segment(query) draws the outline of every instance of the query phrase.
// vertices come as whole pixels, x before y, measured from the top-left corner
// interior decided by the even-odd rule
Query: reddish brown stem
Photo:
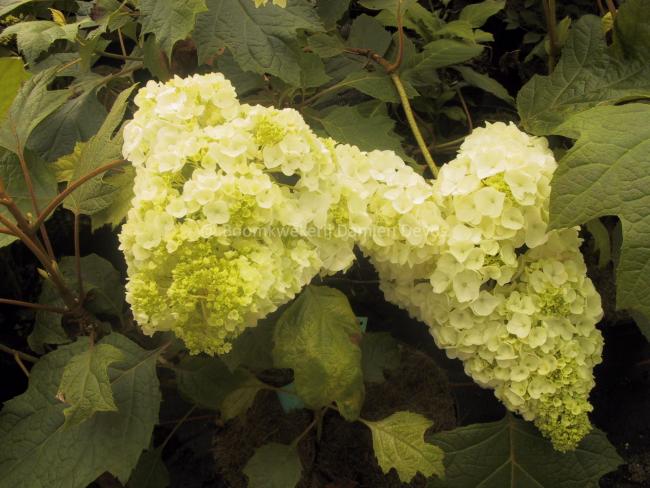
[[[345,48],[344,52],[368,57],[380,65],[388,71],[391,67],[391,63],[387,60],[372,50],[365,48]]]
[[[42,224],[47,218],[67,197],[84,183],[97,176],[100,174],[120,166],[126,163],[126,160],[122,159],[116,159],[96,169],[72,182],[49,203],[46,208],[42,211],[33,225],[33,228],[36,228]]]
[[[50,312],[61,314],[65,314],[68,313],[68,310],[58,307],[47,305],[35,303],[27,302],[19,300],[0,298],[0,304],[10,305],[28,308]]]
[[[24,232],[8,219],[0,214],[0,223],[5,226],[28,247],[37,258],[45,269],[53,283],[59,292],[67,307],[71,309],[75,309],[79,303],[67,287],[64,282],[58,270],[56,262],[47,255],[40,246],[38,246],[32,238]]]
[[[25,182],[28,189],[34,212],[34,216],[38,216],[40,212],[30,172],[25,159],[23,149],[18,138],[17,134],[15,134],[17,144],[19,161]],[[54,260],[54,253],[46,228],[43,226],[39,226],[34,228],[36,230],[40,229],[41,234],[45,248],[50,259]]]
[[[75,263],[76,275],[77,277],[79,298],[81,302],[83,302],[84,292],[82,275],[81,268],[80,241],[80,217],[79,213],[74,213],[74,241]]]
[[[0,204],[6,207],[9,212],[14,218],[18,226],[28,233],[31,233],[31,226],[27,219],[17,206],[11,197],[0,191]]]
[[[19,228],[24,232],[31,237],[34,237],[34,232],[29,222],[23,213],[17,206],[12,198],[4,192],[4,187],[0,183],[0,204],[6,207],[9,212],[14,218]],[[46,251],[38,240],[34,239],[34,243],[40,247],[44,252]]]

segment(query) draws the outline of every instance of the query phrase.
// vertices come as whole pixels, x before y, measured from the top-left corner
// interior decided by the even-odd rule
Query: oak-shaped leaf
[[[422,415],[410,412],[403,411],[394,413],[388,417],[378,421],[363,421],[371,430],[375,455],[383,472],[387,473],[394,468],[402,482],[409,483],[418,472],[427,477],[435,475],[440,476],[444,475],[443,458],[443,451],[437,446],[426,442],[424,437],[426,432],[434,423]]]
[[[60,40],[74,41],[81,24],[82,23],[74,23],[61,25],[57,22],[45,20],[36,20],[17,23],[5,28],[0,36],[0,39],[5,39],[11,36],[16,36],[18,50],[24,55],[28,63],[32,64],[36,61],[40,54],[49,49],[55,41]]]
[[[517,97],[517,105],[524,129],[538,135],[556,134],[559,126],[575,114],[598,105],[612,105],[626,101],[650,96],[650,36],[638,35],[633,42],[629,37],[636,32],[648,32],[650,28],[650,10],[644,0],[628,0],[621,7],[616,17],[614,33],[614,45],[608,46],[600,18],[592,15],[584,15],[574,25],[563,49],[561,57],[551,76],[534,76],[520,91]],[[635,29],[624,35],[621,26],[634,25]]]
[[[23,153],[28,139],[35,127],[59,107],[65,103],[69,93],[68,89],[60,90],[49,90],[48,87],[57,75],[58,66],[46,69],[24,82],[14,99],[5,116],[0,122],[0,148],[4,148],[18,155]]]
[[[622,223],[623,240],[616,270],[617,291],[616,301],[618,309],[629,309],[650,317],[650,216],[647,211],[650,201],[650,106],[645,104],[627,104],[629,105],[596,107],[573,116],[558,128],[556,132],[577,139],[576,144],[561,159],[553,180],[550,206],[551,226],[557,228],[578,225],[606,215],[617,215]],[[650,340],[650,332],[645,328],[644,332]]]
[[[322,24],[314,7],[306,0],[290,0],[285,8],[279,8],[270,4],[259,8],[250,0],[206,0],[207,12],[198,13],[193,37],[198,49],[199,62],[206,62],[223,48],[228,49],[242,69],[262,74],[269,73],[294,86],[300,86],[300,52],[295,49],[295,43],[300,29],[313,32],[323,31]]]
[[[140,0],[140,7],[142,26],[142,33],[153,33],[157,41],[169,58],[175,43],[186,38],[194,28],[196,15],[207,10],[204,0]]]
[[[19,57],[4,57],[0,59],[0,91],[4,94],[0,100],[0,121],[1,121],[19,90],[23,82],[31,76],[24,68],[23,60]]]
[[[533,425],[509,414],[501,421],[464,426],[450,431],[437,432],[429,440],[444,450],[446,475],[444,480],[432,479],[429,484],[430,488],[465,488],[471,486],[480,486],[484,488],[597,488],[599,478],[623,462],[603,433],[595,429],[585,437],[575,451],[563,453],[554,450],[550,442],[542,436]]]
[[[125,113],[128,99],[137,85],[133,85],[119,94],[110,111],[97,133],[86,142],[80,143],[72,174],[73,181],[85,176],[105,165],[122,160],[122,149],[123,137],[122,132],[119,128]],[[70,194],[64,202],[64,207],[76,214],[94,215],[110,206],[115,200],[116,196],[120,194],[119,189],[116,185],[111,184],[109,172],[103,172],[85,182]]]
[[[358,344],[361,332],[356,318],[346,297],[340,291],[327,287],[308,286],[294,302],[290,305],[278,320],[274,333],[274,344],[273,355],[276,367],[293,369],[297,394],[309,408],[317,409],[336,401],[342,414],[349,421],[358,418],[364,395],[363,377],[361,363],[361,351]]]
[[[51,162],[72,152],[77,142],[88,140],[98,131],[107,114],[106,110],[97,97],[97,92],[103,85],[103,78],[98,75],[86,75],[86,79],[82,82],[75,84],[72,89],[80,95],[69,99],[46,118],[34,129],[27,142],[29,148],[43,157],[46,161]]]
[[[157,423],[161,398],[156,370],[156,361],[160,350],[148,351],[144,350],[124,336],[114,333],[96,343],[113,346],[123,354],[123,359],[112,364],[108,371],[117,412],[97,412],[84,422],[64,429],[66,405],[56,398],[65,367],[73,357],[87,349],[87,341],[83,340],[64,346],[42,357],[31,370],[28,388],[26,392],[6,402],[0,416],[0,488],[31,488],[44,485],[50,488],[85,488],[106,470],[125,484],[142,451],[149,446],[154,425]]]
[[[88,419],[97,411],[117,411],[108,372],[109,365],[124,358],[121,351],[110,344],[101,344],[95,345],[89,343],[86,350],[73,356],[65,367],[63,373],[57,394],[58,399],[69,406],[64,409],[65,421],[65,429],[74,426]]]

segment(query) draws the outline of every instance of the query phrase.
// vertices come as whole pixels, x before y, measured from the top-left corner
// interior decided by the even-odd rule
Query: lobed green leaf
[[[199,60],[204,62],[216,54],[222,48],[227,47],[243,70],[262,74],[267,73],[274,75],[294,86],[300,86],[300,74],[299,52],[294,48],[298,29],[314,32],[322,31],[323,27],[315,9],[305,0],[290,0],[286,8],[277,8],[272,5],[256,8],[254,2],[247,0],[206,0],[207,11],[197,14],[195,31],[193,37],[197,45]]]
[[[52,488],[85,488],[106,470],[126,482],[142,451],[149,446],[153,428],[158,420],[158,412],[161,399],[155,367],[159,351],[145,351],[120,334],[110,334],[97,344],[107,344],[121,351],[125,358],[108,369],[117,412],[98,412],[85,422],[63,429],[65,418],[63,411],[67,406],[55,398],[65,367],[73,357],[86,349],[88,343],[84,340],[60,348],[42,357],[31,371],[28,389],[25,393],[8,401],[0,413],[0,488],[33,488],[37,486]]]
[[[573,116],[555,131],[569,137],[577,138],[576,144],[563,156],[553,179],[550,210],[552,227],[557,228],[582,224],[604,215],[615,215],[620,218],[623,231],[623,241],[617,269],[617,308],[635,310],[650,318],[650,217],[647,211],[650,201],[650,106],[643,104],[629,104],[621,106],[596,107]]]
[[[536,75],[521,89],[517,97],[517,107],[525,129],[529,132],[539,135],[556,134],[560,125],[573,115],[597,105],[611,105],[630,100],[650,96],[650,50],[650,44],[642,44],[644,37],[632,46],[620,36],[614,41],[627,46],[625,58],[615,46],[608,48],[599,17],[587,15],[579,19],[572,29],[559,61],[551,76]],[[630,0],[617,16],[616,25],[625,24],[633,20],[628,17],[635,14],[634,5],[640,0]],[[637,20],[650,30],[650,18],[646,15]]]
[[[122,351],[109,344],[101,344],[95,345],[88,343],[87,349],[73,356],[65,366],[57,394],[57,398],[64,403],[70,405],[63,410],[65,418],[64,428],[69,428],[88,420],[95,412],[106,411],[118,411],[114,401],[108,371],[109,365],[123,359]]]
[[[168,56],[171,57],[173,48],[176,42],[184,39],[190,34],[194,27],[197,14],[208,11],[204,0],[141,0],[139,5],[142,18],[142,34],[153,33],[157,41]]]
[[[444,450],[444,460],[446,475],[444,480],[431,480],[429,487],[434,488],[465,488],[471,486],[480,486],[484,488],[524,487],[549,488],[597,488],[599,479],[606,473],[615,469],[623,462],[603,433],[596,430],[586,436],[575,451],[566,453],[555,451],[549,441],[541,436],[533,425],[508,414],[503,420],[489,423],[476,424],[434,434],[429,440]]]
[[[357,419],[363,400],[364,390],[361,363],[361,351],[354,338],[360,334],[357,320],[346,298],[340,291],[326,287],[308,286],[279,319],[274,332],[274,343],[273,356],[277,368],[293,368],[297,394],[310,408],[317,409],[336,401],[347,420]]]
[[[3,95],[0,101],[0,121],[1,121],[11,105],[23,82],[27,80],[31,75],[25,71],[23,60],[18,57],[6,57],[0,59],[0,89]]]
[[[374,451],[380,466],[385,474],[394,468],[397,472],[401,481],[407,484],[419,472],[428,477],[435,475],[444,476],[443,457],[443,451],[438,447],[425,441],[424,434],[434,423],[418,413],[407,412],[397,412],[380,421],[363,421],[371,429]]]

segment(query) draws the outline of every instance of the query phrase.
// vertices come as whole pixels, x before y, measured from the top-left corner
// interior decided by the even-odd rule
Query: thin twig
[[[613,18],[616,16],[617,10],[616,5],[615,5],[613,0],[606,0],[607,7]]]
[[[33,238],[33,243],[41,249],[45,254],[46,250],[41,244],[42,243],[35,238],[35,231],[23,213],[18,207],[13,199],[5,191],[4,183],[0,177],[0,204],[6,207],[9,212],[14,218],[18,227],[27,235],[31,238]],[[11,235],[15,235],[7,229],[7,232],[3,232]],[[48,253],[50,260],[53,259],[53,254]]]
[[[0,304],[9,305],[40,310],[54,313],[63,314],[68,313],[68,310],[58,307],[42,304],[10,299],[0,298]]]
[[[448,141],[438,144],[429,146],[432,151],[438,151],[442,152],[451,149],[455,150],[459,146],[462,144],[467,136],[464,136],[459,138]]]
[[[14,359],[22,371],[23,371],[27,378],[31,377],[30,376],[30,372],[25,366],[17,350],[14,354]]]
[[[37,200],[35,191],[31,177],[26,161],[24,157],[23,149],[17,134],[14,128],[14,133],[17,145],[19,162],[32,204],[36,216],[39,212]]]
[[[377,53],[370,49],[364,48],[351,48],[349,47],[344,49],[346,53],[359,55],[367,57],[383,67],[387,71],[391,69],[392,63],[391,63]]]
[[[2,227],[1,229],[0,227],[0,234],[4,234],[14,236],[16,235],[7,228]]]
[[[50,260],[49,256],[37,245],[33,239],[14,224],[2,215],[0,215],[0,222],[4,225],[29,248],[41,263],[66,304],[71,310],[75,309],[79,302],[75,298],[71,291],[66,286],[60,274],[55,260]]]
[[[398,3],[397,8],[397,17],[398,39],[398,52],[395,60],[386,70],[389,75],[399,69],[403,60],[404,48],[404,34],[403,29],[402,4],[402,0],[397,0]]]
[[[460,87],[456,89],[461,102],[462,107],[464,111],[468,124],[469,133],[473,131],[473,124],[470,112],[469,111],[468,106],[462,93],[462,91]]]
[[[40,212],[34,187],[30,172],[25,159],[22,145],[15,128],[12,123],[12,130],[16,141],[17,153],[21,169],[26,186],[27,186],[35,216],[39,215]],[[35,230],[41,229],[40,230],[45,248],[50,259],[54,259],[54,254],[50,240],[45,227],[43,226],[34,227]]]
[[[35,255],[46,269],[52,265],[49,258],[42,249],[37,245],[35,241],[7,218],[0,214],[0,222],[8,228],[10,232],[21,240]]]
[[[0,344],[0,351],[7,353],[13,356],[18,355],[22,359],[34,363],[38,362],[39,359],[36,357],[22,352],[9,347],[3,344]]]
[[[97,53],[101,56],[106,57],[112,59],[130,61],[143,61],[143,57],[136,57],[111,53],[104,51],[97,51]]]
[[[559,52],[559,44],[556,23],[556,13],[555,0],[542,0],[547,27],[549,42],[548,70],[549,74],[553,72]]]
[[[18,226],[24,231],[29,234],[33,234],[33,232],[30,224],[26,217],[18,207],[12,197],[5,193],[2,182],[0,177],[0,204],[6,207],[9,212],[14,218]]]
[[[78,285],[79,300],[83,303],[84,292],[83,281],[81,269],[80,239],[80,214],[77,212],[75,212],[74,217],[74,227],[73,231],[74,235],[74,244],[75,266],[76,274]]]
[[[314,414],[314,418],[312,421],[299,436],[294,439],[291,444],[293,446],[297,446],[304,437],[315,427],[318,420],[319,416],[318,414]]]
[[[80,62],[81,62],[81,58],[78,58],[64,64],[60,67],[57,69],[56,73],[58,73]]]
[[[117,28],[118,37],[122,54],[125,59],[127,58],[127,54],[125,46],[124,39],[122,33],[121,28]]]
[[[399,76],[397,73],[392,73],[391,77],[400,97],[404,111],[412,132],[423,156],[435,179],[438,175],[438,169],[425,142],[414,117],[412,109],[406,92]]]
[[[144,67],[143,62],[139,62],[132,65],[117,72],[109,74],[105,76],[100,80],[99,85],[105,84],[112,80],[112,79],[119,78],[126,75],[130,74]]]
[[[323,96],[344,86],[347,86],[344,84],[339,82],[316,93],[312,96],[302,101],[301,100],[300,108],[304,108],[305,106],[310,105]]]
[[[185,418],[185,422],[195,421],[206,420],[214,420],[216,417],[215,413],[211,415],[203,415]],[[178,419],[174,420],[173,420],[161,422],[157,425],[167,425],[176,424],[180,421]]]
[[[438,169],[430,153],[418,126],[405,89],[400,77],[395,71],[400,67],[403,56],[403,46],[404,40],[403,33],[401,9],[401,0],[398,0],[398,24],[399,36],[398,40],[399,44],[396,59],[393,63],[390,62],[377,53],[369,49],[355,48],[346,48],[345,52],[366,56],[384,68],[391,78],[401,101],[409,125],[424,158],[432,173],[434,178],[438,176]]]
[[[116,159],[94,170],[71,183],[51,201],[38,217],[33,227],[39,227],[49,215],[73,192],[84,183],[102,173],[103,173],[127,163],[127,161],[123,159]]]
[[[389,74],[397,70],[401,65],[403,59],[404,47],[404,36],[402,22],[401,0],[398,0],[398,11],[397,15],[398,23],[398,52],[395,61],[391,63],[383,57],[369,49],[359,48],[349,48],[343,49],[346,53],[365,56],[381,65],[385,70]],[[301,107],[309,105],[326,94],[348,85],[349,84],[340,82],[322,90],[306,100],[301,101]]]
[[[161,451],[165,447],[180,427],[189,417],[193,413],[197,406],[192,406],[187,412],[176,424],[171,431],[164,440],[160,446]]]
[[[606,14],[606,10],[604,6],[603,5],[601,0],[596,0],[597,5],[601,16],[603,16]]]

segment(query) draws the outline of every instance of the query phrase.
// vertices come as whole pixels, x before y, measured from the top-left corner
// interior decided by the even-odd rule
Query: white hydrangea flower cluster
[[[556,163],[544,139],[529,137],[514,126],[497,123],[476,130],[464,142],[457,158],[442,168],[433,190],[445,223],[440,226],[440,240],[429,247],[429,257],[414,266],[367,251],[379,272],[385,297],[429,325],[435,341],[450,357],[462,359],[467,373],[483,386],[493,388],[497,397],[510,409],[535,422],[559,450],[572,450],[591,428],[586,414],[592,409],[587,397],[593,385],[592,368],[601,360],[602,338],[595,325],[602,316],[600,298],[586,274],[576,229],[547,232],[550,182]]]
[[[593,385],[592,368],[599,362],[603,341],[595,326],[602,313],[598,296],[586,273],[576,229],[547,232],[550,180],[557,164],[544,139],[531,138],[513,126],[499,123],[475,130],[465,141],[457,158],[442,168],[437,182],[427,182],[392,151],[364,151],[315,136],[297,112],[240,104],[230,83],[217,73],[158,84],[151,82],[135,96],[139,109],[124,131],[124,155],[136,166],[135,197],[120,239],[128,263],[127,299],[144,331],[173,330],[193,352],[225,353],[239,333],[287,302],[317,275],[344,271],[354,260],[353,246],[358,245],[377,267],[385,297],[429,325],[435,341],[451,357],[463,360],[467,373],[483,386],[492,388],[508,408],[535,422],[560,450],[572,449],[590,429],[588,394]]]
[[[228,351],[233,338],[290,299],[318,273],[335,273],[348,267],[354,259],[354,235],[336,232],[337,226],[352,218],[360,232],[370,221],[360,197],[341,188],[337,181],[333,142],[316,138],[297,111],[240,105],[231,84],[219,73],[182,79],[176,78],[165,84],[148,83],[134,98],[139,109],[124,130],[124,155],[136,166],[135,197],[120,237],[128,265],[127,299],[132,306],[135,317],[145,331],[173,330],[193,352],[223,353]]]
[[[445,224],[434,196],[434,188],[392,151],[383,151],[361,152],[358,148],[349,146],[337,146],[335,152],[339,169],[339,180],[349,200],[355,196],[358,208],[366,208],[365,215],[358,214],[350,219],[350,224],[356,236],[357,243],[366,254],[371,255],[375,261],[389,261],[396,265],[416,266],[430,259],[432,246],[437,245],[443,233],[441,231]],[[354,225],[358,221],[361,225]]]

